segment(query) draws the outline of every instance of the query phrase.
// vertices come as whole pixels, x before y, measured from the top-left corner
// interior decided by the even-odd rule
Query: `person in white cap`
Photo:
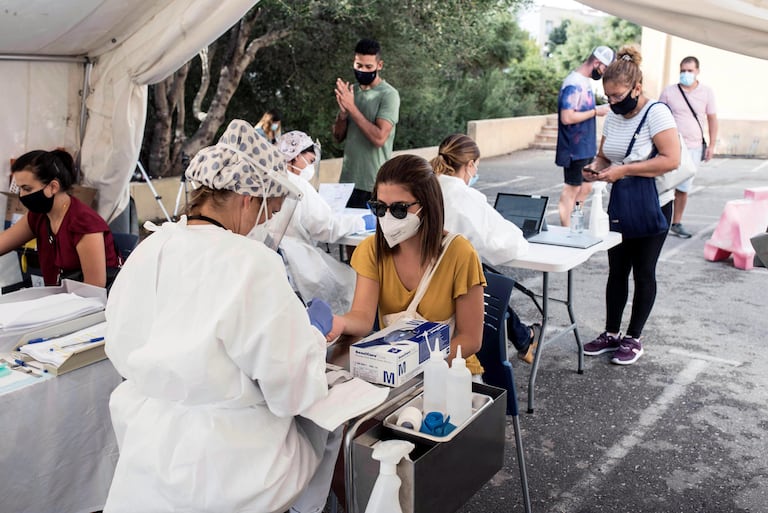
[[[584,183],[582,169],[593,160],[597,152],[596,127],[596,118],[607,114],[610,108],[607,104],[596,106],[595,99],[590,80],[600,80],[607,66],[611,64],[615,58],[615,52],[607,46],[598,46],[580,66],[566,77],[561,87],[558,98],[558,133],[555,164],[564,169],[564,184],[558,207],[561,226],[569,226],[571,213],[577,201],[583,203],[591,191],[591,183]]]
[[[319,144],[302,131],[291,131],[278,138],[277,147],[286,162],[290,181],[302,192],[303,196],[291,218],[280,246],[292,283],[302,298],[307,299],[317,297],[329,303],[334,312],[345,312],[350,308],[354,291],[356,275],[352,268],[335,259],[316,243],[333,243],[350,234],[375,229],[375,217],[366,211],[366,215],[354,215],[333,212],[327,202],[320,196],[311,183],[321,156]],[[283,213],[277,213],[276,221],[283,217]]]
[[[253,512],[321,511],[329,491],[333,465],[340,443],[341,430],[328,432],[297,416],[328,396],[325,337],[331,329],[332,319],[329,307],[305,309],[288,283],[282,261],[276,251],[244,236],[257,224],[273,224],[273,214],[301,195],[287,177],[283,156],[245,121],[233,120],[217,144],[198,151],[185,174],[195,188],[187,214],[177,222],[148,227],[154,232],[134,250],[115,282],[107,303],[106,354],[125,380],[111,395],[110,410],[120,454],[104,509],[104,513],[132,513],[138,511]],[[278,230],[270,229],[271,243],[279,242]]]

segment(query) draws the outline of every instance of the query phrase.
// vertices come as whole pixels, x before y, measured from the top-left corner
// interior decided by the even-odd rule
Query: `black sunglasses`
[[[367,202],[367,204],[372,213],[377,217],[383,217],[388,209],[396,219],[404,219],[407,215],[409,207],[420,203],[419,200],[411,203],[401,202],[395,202],[388,205],[379,201],[373,200]]]

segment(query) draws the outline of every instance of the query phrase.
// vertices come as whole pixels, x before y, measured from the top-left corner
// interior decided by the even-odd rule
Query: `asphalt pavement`
[[[768,512],[768,363],[764,359],[767,328],[768,269],[739,270],[732,261],[710,262],[703,259],[703,247],[715,228],[726,201],[742,198],[745,187],[768,187],[768,160],[719,158],[701,166],[682,222],[694,235],[689,240],[668,236],[657,268],[658,292],[655,306],[643,334],[644,356],[632,366],[611,365],[608,356],[586,357],[584,374],[577,374],[576,344],[571,336],[544,347],[537,378],[535,413],[529,414],[521,407],[521,419],[533,512],[540,513],[639,513]],[[563,174],[554,164],[554,151],[526,150],[499,157],[481,159],[478,187],[492,202],[499,191],[547,195],[550,199],[547,221],[558,225],[557,205]],[[576,295],[575,310],[583,343],[591,340],[604,330],[605,313],[604,292],[608,268],[606,252],[601,252],[577,269],[574,278]],[[464,513],[523,512],[512,426],[508,420],[505,467],[460,510]],[[526,403],[530,367],[516,359],[513,363],[521,406]],[[512,301],[524,322],[534,322],[539,314],[529,299],[516,291]],[[503,271],[533,290],[540,290],[541,274],[504,267]],[[550,276],[552,294],[564,298],[566,281],[563,273]],[[566,324],[566,309],[552,306],[552,330]],[[629,305],[624,315],[624,330],[629,317]]]

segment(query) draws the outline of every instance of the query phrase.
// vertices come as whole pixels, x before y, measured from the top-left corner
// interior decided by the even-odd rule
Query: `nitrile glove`
[[[376,227],[376,220],[375,216],[371,214],[363,215],[363,219],[365,223],[365,230],[367,231],[371,231],[375,229]]]
[[[333,322],[333,315],[330,306],[324,301],[320,299],[314,298],[308,303],[307,311],[311,324],[317,328],[324,336],[330,332]]]

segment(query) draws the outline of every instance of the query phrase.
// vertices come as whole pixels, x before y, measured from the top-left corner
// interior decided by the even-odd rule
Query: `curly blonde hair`
[[[633,45],[625,45],[618,50],[616,60],[607,67],[603,75],[603,82],[613,82],[625,85],[629,87],[633,87],[637,84],[642,82],[642,73],[640,69],[640,65],[642,61],[642,57],[638,48]]]

